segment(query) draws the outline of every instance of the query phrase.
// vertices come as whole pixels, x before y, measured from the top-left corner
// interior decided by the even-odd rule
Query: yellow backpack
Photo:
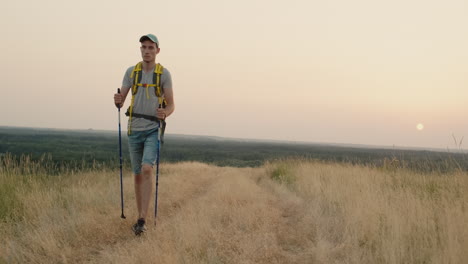
[[[141,84],[142,72],[142,62],[137,63],[132,72],[130,77],[133,78],[133,85],[131,89],[132,93],[132,98],[130,107],[127,109],[126,116],[129,116],[128,130],[128,134],[131,135],[131,125],[132,117],[136,117],[143,118],[153,121],[157,122],[161,122],[160,126],[161,132],[161,140],[163,143],[163,137],[166,125],[165,120],[160,120],[155,116],[146,115],[138,113],[133,112],[134,99],[139,87],[143,87],[146,88],[146,92],[147,98],[149,98],[148,89],[150,87],[155,87],[155,94],[158,98],[159,107],[166,108],[167,103],[164,97],[162,97],[161,77],[164,68],[161,64],[157,63],[153,75],[153,84]]]

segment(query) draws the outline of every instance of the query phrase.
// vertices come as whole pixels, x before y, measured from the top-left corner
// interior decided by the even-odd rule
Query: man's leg
[[[144,175],[142,165],[142,161],[144,149],[144,145],[145,137],[144,132],[134,131],[129,137],[129,145],[130,155],[132,166],[132,170],[134,175],[135,185],[135,193],[138,212],[139,216],[140,216],[143,208],[142,203],[141,187],[144,183]],[[135,235],[139,235],[144,232],[145,228],[145,224],[143,219],[139,219],[136,224],[132,225],[132,229],[135,233]]]
[[[136,169],[134,169],[135,191],[138,213],[138,221],[133,227],[135,234],[139,235],[146,230],[145,224],[146,222],[151,197],[152,191],[152,186],[153,168],[157,154],[157,129],[154,129],[146,131],[140,133],[143,144],[142,149],[139,149],[139,153],[144,154],[138,159],[132,160],[132,164],[136,164]],[[139,163],[135,162],[139,161]]]
[[[135,189],[136,199],[138,211],[138,218],[146,220],[150,202],[152,191],[152,183],[153,169],[151,165],[147,164],[142,165],[141,173],[135,175]]]
[[[140,191],[138,190],[140,190],[139,186],[142,178],[142,174],[141,173],[139,174],[134,174],[134,184],[135,194],[137,206],[138,213],[139,212],[141,211],[141,203],[140,194],[139,196]]]
[[[146,220],[150,203],[151,196],[153,188],[152,179],[154,176],[154,167],[157,155],[157,149],[158,137],[157,128],[146,131],[146,137],[144,142],[144,146],[142,162],[141,177],[135,180],[135,182],[138,189],[137,193],[140,197],[140,202],[141,210],[139,210],[139,218]]]

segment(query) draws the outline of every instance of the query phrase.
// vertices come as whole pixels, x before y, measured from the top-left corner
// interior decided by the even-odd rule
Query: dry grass
[[[463,172],[443,175],[419,174],[403,170],[372,169],[367,167],[291,160],[267,164],[261,168],[223,168],[196,163],[163,164],[160,179],[158,223],[156,228],[150,218],[149,231],[142,237],[135,237],[129,229],[136,217],[132,177],[125,177],[125,196],[127,221],[120,219],[119,172],[97,171],[38,180],[31,176],[19,175],[17,171],[0,170],[0,183],[4,191],[0,195],[1,199],[15,205],[0,221],[0,262],[13,263],[464,263],[468,257],[468,193],[468,174]]]

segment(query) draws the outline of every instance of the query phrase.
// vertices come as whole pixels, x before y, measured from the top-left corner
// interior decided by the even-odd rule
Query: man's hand
[[[123,103],[123,98],[122,94],[118,93],[115,93],[114,96],[114,102],[116,106],[116,107],[121,108]]]
[[[157,110],[156,117],[161,120],[165,120],[166,116],[167,118],[166,110],[163,108],[157,108]]]

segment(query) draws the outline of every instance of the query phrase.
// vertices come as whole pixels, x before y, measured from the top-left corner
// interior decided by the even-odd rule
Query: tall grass
[[[90,172],[97,173],[98,171],[107,170],[108,168],[96,162],[89,164],[84,161],[64,164],[53,162],[51,155],[43,155],[37,160],[33,160],[29,155],[22,155],[17,157],[7,153],[0,157],[0,221],[4,221],[8,219],[14,219],[21,216],[21,212],[24,207],[21,197],[19,197],[21,192],[27,192],[35,188],[53,188],[64,185],[63,181],[64,177],[71,177],[77,173]]]
[[[466,172],[459,172],[448,174],[430,173],[418,173],[393,168],[389,170],[334,164],[326,164],[303,163],[298,166],[291,167],[290,174],[297,175],[293,193],[300,199],[299,210],[305,215],[297,224],[299,226],[312,225],[311,230],[315,230],[316,247],[326,247],[319,258],[325,263],[334,262],[369,263],[463,263],[468,256],[464,249],[468,247],[468,231],[464,227],[468,222],[468,214],[466,210],[468,196],[465,191],[468,186],[468,176]],[[307,219],[311,221],[305,221],[301,225],[300,221]],[[329,254],[335,251],[337,255]]]
[[[130,229],[136,217],[132,178],[127,175],[124,179],[126,221],[120,218],[119,175],[117,170],[95,169],[76,172],[64,169],[62,174],[48,175],[46,163],[40,164],[3,160],[0,169],[0,204],[3,214],[0,221],[0,262],[13,263],[464,263],[468,256],[468,211],[468,172],[455,169],[449,173],[421,172],[403,168],[394,161],[379,167],[304,160],[283,160],[267,163],[261,168],[240,168],[220,167],[190,162],[161,165],[159,188],[159,206],[157,226],[150,217],[148,232],[142,237],[135,237]]]

